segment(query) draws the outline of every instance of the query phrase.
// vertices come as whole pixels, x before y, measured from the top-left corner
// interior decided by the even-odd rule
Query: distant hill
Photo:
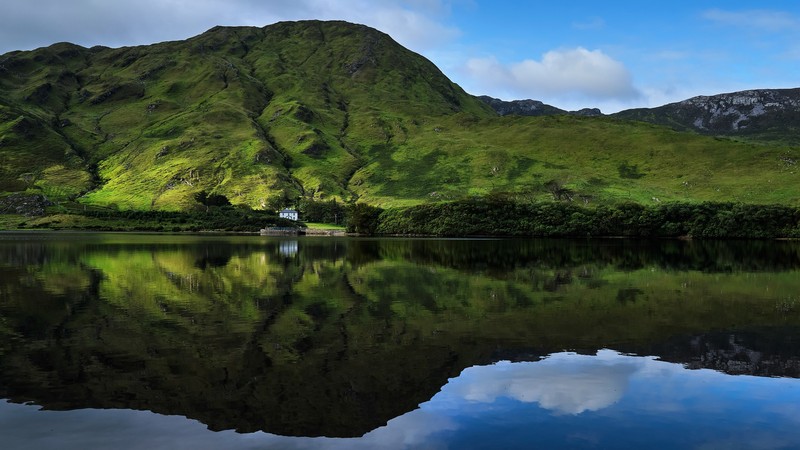
[[[265,27],[217,27],[188,40],[113,49],[60,43],[36,50],[13,52],[0,56],[0,196],[16,193],[43,194],[54,203],[70,201],[122,209],[186,210],[199,207],[194,197],[201,192],[226,196],[234,205],[270,210],[297,204],[300,199],[359,201],[382,206],[399,206],[503,193],[535,200],[581,201],[587,204],[705,200],[799,204],[794,164],[798,149],[724,141],[630,120],[647,120],[686,130],[663,118],[667,113],[592,118],[599,110],[578,111],[567,117],[560,110],[534,101],[507,102],[468,95],[425,58],[400,46],[390,36],[369,27],[342,22],[303,21],[279,23]],[[785,122],[773,115],[771,103],[765,100],[762,116],[752,104],[747,121],[739,120],[736,126],[749,132],[771,125],[770,131],[747,136],[783,138],[793,133],[796,113],[784,109]],[[712,114],[700,124],[711,132],[718,125]],[[543,117],[513,117],[524,112],[549,114]]]
[[[692,131],[709,135],[739,137],[755,140],[783,143],[794,145],[800,144],[800,88],[796,89],[767,89],[743,91],[709,96],[700,96],[654,108],[639,108],[626,110],[609,115],[613,117],[664,125],[680,131]],[[577,111],[567,111],[536,100],[520,100],[506,101],[486,96],[477,97],[490,106],[500,115],[536,116],[564,114],[590,116],[598,116],[603,115],[599,109],[587,108]]]
[[[763,89],[729,93],[710,96],[700,96],[654,108],[645,108],[626,110],[612,116],[630,120],[637,120],[669,126],[679,130],[690,130],[712,135],[739,136],[752,139],[784,142],[794,145],[800,144],[800,89]]]
[[[566,114],[582,116],[599,116],[603,115],[599,108],[586,108],[576,111],[567,111],[544,103],[540,101],[527,99],[528,100],[519,100],[505,101],[495,98],[487,96],[478,96],[479,99],[489,105],[496,112],[501,116],[511,115],[528,116],[540,116],[547,115]]]

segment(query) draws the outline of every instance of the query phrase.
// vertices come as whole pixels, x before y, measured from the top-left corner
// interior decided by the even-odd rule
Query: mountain
[[[50,195],[87,193],[84,201],[137,209],[181,207],[191,203],[191,193],[201,189],[223,193],[236,202],[262,207],[301,195],[349,195],[347,181],[362,164],[362,148],[385,143],[392,135],[405,133],[403,124],[420,115],[433,116],[462,112],[480,116],[492,116],[491,110],[449,81],[432,63],[398,45],[387,35],[370,28],[339,22],[278,23],[266,28],[216,28],[186,41],[117,49],[59,44],[29,52],[13,52],[0,58],[2,149],[15,155],[3,168],[4,191],[37,188]]]
[[[785,143],[791,145],[800,145],[800,88],[796,89],[769,89],[751,90],[708,96],[700,96],[654,108],[640,108],[625,110],[609,115],[617,118],[663,125],[679,131],[691,131],[708,135],[738,137],[759,141]],[[536,100],[521,100],[505,101],[487,96],[478,97],[500,115],[537,116],[565,114],[588,116],[599,116],[603,115],[598,108],[587,108],[577,111],[567,111]]]
[[[511,115],[528,116],[538,116],[564,114],[583,116],[599,116],[603,115],[599,109],[595,108],[586,108],[576,111],[567,111],[544,103],[540,101],[528,99],[522,100],[503,101],[503,100],[484,95],[477,98],[489,105],[495,112],[501,116]]]
[[[359,201],[382,206],[400,206],[509,192],[535,200],[579,200],[589,204],[628,202],[649,203],[672,200],[799,204],[793,163],[797,149],[720,140],[613,117],[582,117],[593,112],[537,117],[500,116],[487,104],[450,81],[435,65],[373,28],[342,22],[303,21],[278,23],[264,27],[217,27],[188,40],[125,48],[83,47],[66,43],[0,55],[0,197],[13,193],[42,194],[55,203],[71,202],[129,210],[185,210],[199,207],[194,197],[203,192],[224,196],[234,204],[265,210],[294,205],[301,199]],[[541,105],[510,102],[515,108],[548,109]],[[574,195],[554,195],[566,189]]]
[[[614,114],[613,116],[629,120],[637,120],[669,126],[679,130],[691,130],[705,134],[727,136],[738,136],[758,140],[783,141],[793,145],[800,145],[800,88],[795,89],[771,89],[751,90],[708,96],[700,96],[654,108],[631,109]]]

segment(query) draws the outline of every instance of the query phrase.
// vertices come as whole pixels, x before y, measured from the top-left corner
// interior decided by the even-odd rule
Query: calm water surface
[[[458,240],[301,238],[55,233],[0,233],[0,400],[0,448],[61,449],[264,449],[721,448],[800,448],[800,242],[644,242],[625,240]]]

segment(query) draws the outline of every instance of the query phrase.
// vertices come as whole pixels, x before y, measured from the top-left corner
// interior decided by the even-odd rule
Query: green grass
[[[305,222],[307,228],[314,230],[330,230],[343,231],[345,230],[345,226],[333,224],[325,223],[321,223]]]
[[[25,224],[28,218],[22,215],[10,214],[0,214],[0,229],[5,230],[12,230],[25,228],[20,224]]]
[[[124,210],[188,211],[197,206],[193,196],[200,191],[227,196],[233,204],[273,211],[305,199],[355,201],[391,208],[507,192],[537,200],[570,199],[590,206],[631,201],[639,203],[724,201],[800,205],[795,161],[800,155],[799,148],[772,144],[756,144],[676,132],[664,127],[608,118],[552,117],[496,117],[489,107],[450,82],[432,63],[395,43],[385,33],[343,22],[278,23],[265,28],[216,28],[189,40],[138,47],[94,50],[63,44],[8,56],[0,76],[0,193],[25,191],[44,194],[57,201],[77,199],[81,204]]]
[[[664,127],[605,118],[588,118],[565,116],[531,117],[508,117],[462,122],[457,115],[437,121],[436,126],[420,127],[405,144],[376,146],[369,155],[370,162],[354,176],[360,185],[356,190],[363,200],[384,206],[404,206],[414,202],[453,200],[469,195],[485,195],[495,192],[511,192],[526,195],[539,200],[554,199],[547,183],[555,183],[572,191],[573,200],[593,204],[605,204],[626,201],[649,204],[672,201],[692,202],[713,201],[798,205],[800,194],[794,187],[800,175],[793,165],[787,165],[781,157],[800,155],[800,149],[739,142],[676,132]]]

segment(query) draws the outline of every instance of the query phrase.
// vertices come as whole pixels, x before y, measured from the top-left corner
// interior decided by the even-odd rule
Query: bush
[[[349,206],[347,210],[347,217],[346,228],[348,232],[363,234],[374,234],[377,229],[382,209],[362,203],[358,203]]]

